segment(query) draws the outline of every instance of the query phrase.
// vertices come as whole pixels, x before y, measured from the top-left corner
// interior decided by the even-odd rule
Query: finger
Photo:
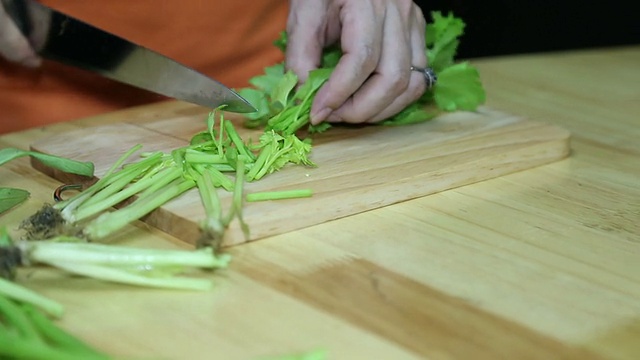
[[[348,123],[359,123],[369,121],[393,103],[397,97],[403,94],[410,84],[411,74],[409,70],[412,55],[409,26],[405,20],[406,16],[401,15],[399,7],[388,6],[384,26],[384,33],[381,57],[375,72],[357,92],[353,95],[352,99],[334,112],[333,116],[339,118]]]
[[[5,10],[0,5],[0,54],[8,60],[14,62],[19,63],[25,66],[36,67],[40,65],[41,61],[34,51],[26,38],[22,34],[16,25],[9,17]]]
[[[409,71],[410,77],[410,81],[406,90],[391,103],[388,107],[371,118],[368,122],[373,123],[387,119],[397,114],[420,97],[426,90],[426,82],[422,73],[414,71]],[[414,6],[412,10],[411,38],[411,64],[423,68],[427,66],[426,48],[425,39],[426,22],[423,14],[418,6]]]
[[[414,5],[412,8],[412,14],[413,22],[411,28],[411,38],[412,60],[411,65],[423,68],[428,67],[428,62],[426,54],[426,21],[422,11],[418,6]]]
[[[326,13],[327,4],[326,1],[311,1],[291,0],[290,10],[287,22],[287,33],[288,39],[285,57],[285,61],[287,68],[292,70],[297,76],[301,83],[305,82],[310,71],[319,67],[324,46],[326,18],[317,15]]]
[[[331,112],[344,104],[362,85],[372,74],[378,65],[381,52],[384,27],[384,9],[380,5],[369,6],[362,6],[363,2],[346,2],[340,12],[340,20],[343,25],[341,39],[343,55],[333,71],[330,78],[315,96],[311,111],[311,124],[317,124],[326,119]]]
[[[411,71],[410,81],[406,91],[396,98],[383,110],[368,120],[366,121],[369,123],[375,123],[389,118],[397,114],[420,97],[424,92],[426,88],[425,80],[422,74],[414,71]]]

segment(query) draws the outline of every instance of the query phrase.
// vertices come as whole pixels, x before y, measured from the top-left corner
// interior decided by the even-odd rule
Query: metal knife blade
[[[29,38],[37,53],[44,58],[56,61],[98,73],[105,77],[162,95],[211,108],[225,105],[224,111],[243,113],[253,112],[257,110],[237,93],[217,81],[202,74],[161,54],[45,6],[33,0],[2,0],[5,10],[18,26],[25,36]]]

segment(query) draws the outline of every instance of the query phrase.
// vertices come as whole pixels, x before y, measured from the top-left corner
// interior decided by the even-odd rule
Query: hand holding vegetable
[[[425,53],[425,20],[420,8],[411,0],[319,0],[313,1],[291,0],[290,12],[287,26],[288,40],[286,55],[286,65],[297,74],[301,82],[306,81],[309,71],[319,67],[324,48],[339,42],[343,53],[331,77],[316,95],[311,111],[311,124],[317,124],[323,121],[357,123],[381,121],[401,111],[424,93],[426,86],[423,76],[417,72],[409,70],[411,66],[424,67],[428,64]]]

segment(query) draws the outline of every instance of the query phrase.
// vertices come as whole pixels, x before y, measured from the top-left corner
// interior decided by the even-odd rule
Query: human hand
[[[330,78],[316,94],[311,110],[311,124],[317,124],[323,121],[354,123],[377,122],[395,115],[422,95],[427,88],[423,73],[410,70],[411,66],[425,68],[427,64],[425,49],[425,32],[426,22],[421,9],[411,0],[291,0],[287,26],[288,42],[286,57],[287,67],[295,72],[304,83],[310,71],[320,66],[323,48],[339,42],[343,51],[343,55]]]
[[[37,67],[41,64],[41,60],[29,39],[25,37],[17,25],[9,15],[0,1],[0,55],[9,61],[21,64],[28,67]],[[34,32],[38,39],[43,39],[39,31]]]

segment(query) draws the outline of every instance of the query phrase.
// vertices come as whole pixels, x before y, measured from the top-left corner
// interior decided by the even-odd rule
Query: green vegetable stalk
[[[13,258],[0,257],[0,263],[4,268],[45,264],[73,274],[119,283],[142,286],[189,290],[207,290],[211,288],[210,280],[202,278],[177,276],[191,269],[215,269],[226,268],[230,260],[228,255],[215,255],[212,248],[206,247],[192,251],[188,250],[171,250],[149,249],[93,243],[87,243],[78,238],[58,237],[50,240],[12,242],[1,246],[5,251],[0,254],[13,253]],[[0,294],[23,301],[27,301],[57,315],[61,311],[57,305],[37,297],[5,280],[0,283]],[[15,271],[7,271],[6,274],[13,274]]]
[[[0,353],[0,358],[7,359],[61,360],[105,360],[111,357],[95,349],[59,327],[45,314],[31,303],[7,296],[0,292]]]
[[[30,156],[38,160],[49,167],[60,170],[64,172],[89,177],[93,176],[94,170],[93,164],[89,162],[81,162],[57,156],[45,154],[33,151],[29,151],[13,148],[4,148],[0,150],[0,166],[18,158]],[[30,194],[27,190],[0,187],[0,214],[11,209],[27,200]]]

